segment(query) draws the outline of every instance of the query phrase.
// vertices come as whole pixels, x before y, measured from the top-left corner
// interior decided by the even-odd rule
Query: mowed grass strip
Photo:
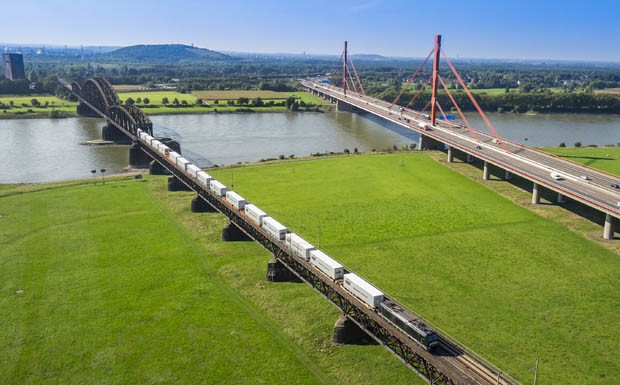
[[[145,182],[113,180],[97,185],[75,183],[4,188],[0,202],[0,312],[3,316],[0,331],[0,377],[3,383],[97,384],[120,383],[201,383],[218,384],[279,383],[335,383],[353,380],[357,383],[401,383],[422,384],[421,380],[380,346],[333,346],[329,342],[337,311],[306,285],[289,283],[277,284],[264,282],[268,254],[254,243],[226,243],[219,241],[224,218],[217,214],[193,214],[189,212],[190,193],[167,193],[166,178],[147,178]]]
[[[603,171],[615,174],[620,176],[620,147],[583,147],[579,148],[569,147],[555,147],[551,148],[540,148],[544,151],[575,162],[581,163],[588,166],[599,169]]]
[[[373,156],[360,156],[284,163],[211,171],[224,182],[234,172],[235,190],[316,245],[319,225],[322,249],[509,373],[525,383],[532,381],[535,356],[542,358],[538,384],[607,384],[620,374],[620,364],[616,358],[620,350],[620,321],[616,316],[620,295],[620,257],[573,233],[557,223],[544,219],[419,153]]]

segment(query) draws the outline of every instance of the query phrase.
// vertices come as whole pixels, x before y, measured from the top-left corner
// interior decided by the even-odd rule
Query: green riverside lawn
[[[532,382],[535,357],[540,356],[539,384],[608,384],[620,375],[620,319],[616,316],[620,302],[620,257],[554,222],[516,205],[487,188],[449,169],[421,153],[330,158],[317,161],[296,161],[209,171],[227,185],[234,175],[235,190],[315,245],[320,230],[321,248],[329,254],[500,367],[524,383]]]
[[[551,148],[541,148],[542,150],[575,162],[577,162],[611,173],[615,174],[620,176],[620,147],[583,147],[577,148],[561,147],[555,147]]]
[[[271,257],[255,243],[225,243],[219,240],[224,219],[220,214],[193,214],[188,211],[192,193],[167,193],[165,177],[147,177],[143,180],[108,180],[105,185],[91,185],[89,181],[17,187],[0,186],[0,342],[0,384],[303,384],[366,383],[423,384],[416,375],[381,346],[336,346],[329,343],[339,312],[305,284],[265,282],[266,264]]]

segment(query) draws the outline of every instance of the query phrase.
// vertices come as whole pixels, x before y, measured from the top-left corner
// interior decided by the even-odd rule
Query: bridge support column
[[[429,137],[422,134],[420,134],[419,142],[417,147],[421,150],[443,150],[445,149],[445,145],[441,142]]]
[[[112,141],[119,144],[131,144],[131,139],[116,127],[108,124],[102,128],[102,139],[108,141]]]
[[[218,212],[210,204],[199,195],[198,195],[192,199],[191,204],[191,212],[197,213],[208,212]]]
[[[345,102],[340,100],[336,100],[336,110],[342,112],[352,112],[353,108],[351,105]]]
[[[557,203],[563,204],[561,203],[566,203],[566,200],[563,194],[559,193],[558,192],[557,199]]]
[[[247,234],[246,234],[233,223],[230,222],[224,226],[222,230],[222,240],[227,242],[242,241],[251,241]]]
[[[132,168],[148,168],[151,161],[151,157],[144,152],[140,143],[135,141],[130,147],[129,152],[129,166]]]
[[[152,175],[170,175],[170,172],[165,168],[158,162],[154,160],[152,160],[149,164],[149,174]]]
[[[176,177],[172,176],[168,178],[168,191],[191,191],[191,189],[182,182]]]
[[[281,262],[274,258],[269,263],[268,261],[266,280],[272,282],[279,282],[288,281],[292,279],[293,275]]]
[[[540,189],[539,185],[537,183],[533,183],[532,198],[531,203],[534,204],[539,204],[540,202],[540,193],[539,189]]]
[[[483,180],[489,180],[490,176],[490,169],[488,163],[489,162],[484,161],[483,170]]]
[[[336,322],[334,326],[334,332],[332,342],[338,344],[368,344],[372,339],[355,323],[344,315],[341,315]]]
[[[452,147],[448,147],[447,157],[447,161],[448,163],[452,163],[454,159],[454,156]]]
[[[605,218],[605,222],[603,232],[603,238],[607,240],[610,240],[614,238],[615,228],[615,218],[609,214],[606,214]]]
[[[505,172],[505,176],[504,179],[507,180],[512,180],[512,174],[511,172],[506,170]]]

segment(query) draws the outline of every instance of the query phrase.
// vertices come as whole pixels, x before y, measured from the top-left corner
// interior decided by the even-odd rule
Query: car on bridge
[[[549,175],[555,180],[563,180],[563,176],[561,174],[554,172],[553,172]]]

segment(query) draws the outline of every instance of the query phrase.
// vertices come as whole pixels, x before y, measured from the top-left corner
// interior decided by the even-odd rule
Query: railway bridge
[[[565,203],[568,198],[600,212],[604,216],[603,239],[613,239],[620,214],[620,177],[551,155],[527,146],[501,138],[478,104],[475,99],[441,47],[441,35],[436,35],[433,49],[418,69],[407,81],[406,86],[411,85],[431,56],[433,56],[432,74],[409,104],[397,103],[405,91],[405,86],[396,99],[390,103],[366,95],[362,83],[352,62],[348,57],[346,41],[342,57],[342,75],[337,86],[319,78],[302,80],[302,85],[311,93],[335,103],[339,111],[364,111],[416,132],[420,135],[418,149],[447,150],[447,161],[452,162],[456,154],[463,155],[468,162],[478,158],[483,164],[482,180],[489,180],[493,165],[507,181],[516,175],[530,182],[532,187],[532,204],[539,204],[542,187],[556,194],[557,203]],[[461,86],[486,123],[489,132],[473,129],[457,104],[439,71],[440,58],[443,56],[453,75],[453,80]],[[438,101],[438,90],[442,86],[460,116],[462,124],[450,121]],[[430,108],[429,113],[408,108],[428,85],[432,88],[431,99],[424,108]]]
[[[430,384],[463,385],[510,385],[519,383],[484,359],[446,335],[439,335],[439,347],[432,352],[428,351],[408,333],[359,299],[343,287],[342,282],[335,280],[320,272],[309,262],[294,255],[284,242],[274,238],[262,227],[235,208],[229,201],[200,182],[190,170],[191,160],[185,160],[181,163],[172,159],[167,151],[162,153],[160,144],[166,143],[168,148],[180,154],[180,144],[163,138],[153,138],[153,126],[149,118],[138,107],[123,105],[111,86],[105,79],[98,78],[70,84],[62,79],[58,81],[80,102],[77,108],[79,115],[103,118],[106,123],[102,133],[102,138],[130,144],[130,165],[137,167],[149,167],[151,174],[169,174],[168,189],[172,191],[185,190],[197,193],[190,204],[193,212],[219,212],[230,220],[223,230],[223,240],[254,240],[275,258],[268,264],[267,279],[274,281],[286,280],[295,277],[308,284],[340,310],[343,314],[336,324],[334,335],[350,339],[363,332],[385,347]],[[329,87],[322,88],[312,83],[304,83],[316,93],[338,99],[338,91]],[[420,318],[408,309],[402,309],[405,315]],[[343,95],[343,99],[353,106],[354,102]],[[394,300],[385,295],[384,300],[397,304]],[[160,143],[154,147],[155,140]]]

